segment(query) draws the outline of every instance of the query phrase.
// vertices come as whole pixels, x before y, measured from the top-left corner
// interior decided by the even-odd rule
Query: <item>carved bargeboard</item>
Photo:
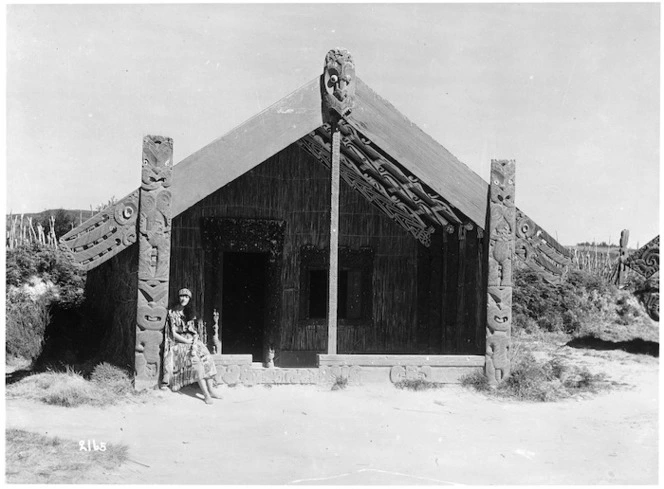
[[[60,238],[59,249],[71,257],[74,262],[79,264],[87,271],[103,263],[137,241],[137,222],[139,198],[139,190],[136,190],[122,199],[117,203],[106,208]]]
[[[546,280],[552,283],[560,283],[566,276],[572,263],[571,252],[562,246],[524,213],[516,207],[516,226],[515,253],[518,258],[532,269],[539,272]]]
[[[342,120],[339,125],[342,134],[340,159],[341,163],[341,177],[349,186],[357,191],[427,247],[431,245],[431,237],[436,225],[444,227],[462,222],[456,211],[437,194],[412,174],[381,152],[372,142],[353,127]],[[321,128],[300,139],[297,144],[327,167],[331,168],[330,155],[331,126],[325,123]]]
[[[515,193],[515,162],[511,160],[492,160],[491,165],[490,200],[487,233],[489,239],[488,264],[488,283],[485,373],[490,384],[494,385],[508,377],[510,370],[510,350],[512,291],[512,262],[514,254],[514,241],[516,220]]]
[[[627,257],[624,264],[648,279],[657,272],[659,271],[659,235],[638,250]]]
[[[138,293],[135,362],[136,377],[157,381],[160,371],[160,351],[167,314],[170,258],[171,214],[171,193],[170,188],[172,172],[172,139],[155,136],[145,136],[143,143],[143,155],[142,184],[140,189],[139,238]]]
[[[629,255],[624,261],[625,265],[645,277],[650,285],[648,290],[642,292],[639,297],[653,320],[659,321],[659,289],[658,285],[659,279],[654,285],[655,276],[659,271],[659,235],[635,252]]]

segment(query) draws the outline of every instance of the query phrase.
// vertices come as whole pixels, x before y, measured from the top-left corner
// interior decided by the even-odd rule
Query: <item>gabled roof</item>
[[[318,77],[174,166],[172,188],[173,194],[172,213],[176,216],[202,199],[253,168],[281,150],[322,126],[320,81]],[[482,229],[485,224],[488,183],[410,121],[388,102],[379,96],[360,79],[356,77],[356,106],[346,120],[353,127],[371,140],[374,144],[425,183],[443,198]]]
[[[435,224],[485,228],[489,184],[355,76],[355,103],[351,112],[343,119],[342,175],[347,182],[427,246]],[[171,211],[173,218],[295,142],[325,164],[330,141],[329,128],[323,118],[322,77],[317,77],[268,108],[173,166]],[[114,208],[106,209],[61,238],[61,248],[73,254],[75,260],[88,269],[93,268],[136,241],[136,216],[128,208],[137,210],[137,190],[117,203]],[[568,264],[569,253],[523,213],[518,211],[528,235],[517,232],[517,239],[524,241],[516,247],[525,262],[533,262],[532,255],[540,257],[549,272],[558,275]]]

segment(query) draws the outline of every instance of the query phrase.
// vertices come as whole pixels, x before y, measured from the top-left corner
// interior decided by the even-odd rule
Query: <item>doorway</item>
[[[223,252],[222,303],[221,331],[223,350],[223,354],[251,354],[254,362],[262,362],[266,319],[267,278],[269,257],[269,253],[245,252]]]

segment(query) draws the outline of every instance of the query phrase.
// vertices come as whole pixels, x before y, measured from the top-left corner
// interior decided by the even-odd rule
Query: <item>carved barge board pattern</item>
[[[136,230],[138,210],[139,190],[137,189],[113,205],[106,208],[60,238],[59,249],[69,255],[75,263],[79,264],[87,271],[105,262],[132,244],[136,242],[137,238]]]
[[[635,252],[629,255],[625,261],[625,265],[647,278],[649,278],[657,272],[659,271],[659,243],[660,237],[658,236],[652,240]]]
[[[138,294],[135,360],[135,369],[137,378],[157,381],[160,371],[160,352],[167,313],[169,280],[171,224],[171,198],[172,160],[173,144],[172,139],[155,136],[145,136],[143,143],[143,156],[142,183],[140,191]]]
[[[357,130],[342,120],[339,125],[342,134],[341,149],[341,176],[348,185],[357,191],[405,229],[424,245],[430,247],[431,237],[436,225],[447,227],[452,223],[459,224],[462,220],[451,206],[414,176],[398,164],[390,159]],[[329,123],[299,140],[298,145],[326,166],[331,169],[330,154],[331,129]]]
[[[487,329],[485,373],[490,384],[494,385],[508,377],[510,370],[510,360],[509,356],[512,314],[512,261],[514,254],[514,244],[516,217],[515,196],[515,160],[491,160],[491,172],[488,233],[489,240],[488,271]]]
[[[571,252],[561,245],[524,213],[516,207],[516,229],[515,254],[527,265],[532,269],[537,271],[548,281],[552,283],[558,283],[564,280],[572,263]]]

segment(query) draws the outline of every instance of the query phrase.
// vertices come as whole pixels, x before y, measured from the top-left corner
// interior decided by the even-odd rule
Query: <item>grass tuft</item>
[[[346,377],[341,376],[337,376],[335,382],[332,386],[331,390],[333,391],[346,389],[346,388],[348,384],[348,378]]]
[[[81,481],[87,473],[100,467],[111,471],[123,464],[128,458],[128,447],[124,445],[105,443],[106,451],[81,451],[78,441],[60,439],[22,430],[8,429],[6,433],[6,482],[11,483],[29,483],[34,484],[57,483],[61,484],[74,483]]]
[[[130,380],[123,371],[110,366],[100,368],[92,381],[87,381],[81,374],[70,368],[63,372],[55,372],[51,371],[37,374],[26,377],[12,385],[8,385],[6,391],[8,398],[20,398],[38,401],[48,404],[69,407],[88,405],[101,407],[115,404],[121,400],[137,397],[146,397],[147,394],[135,393],[131,387]]]
[[[97,365],[92,372],[90,379],[92,382],[117,394],[126,394],[133,391],[133,383],[132,379],[127,372],[120,368],[105,362],[104,362]]]
[[[402,380],[395,383],[394,382],[394,386],[399,389],[405,390],[418,391],[422,391],[442,388],[445,384],[432,382],[426,380],[420,379],[415,380]]]
[[[493,395],[519,400],[544,402],[560,400],[582,393],[596,393],[609,389],[611,384],[607,381],[606,374],[593,374],[585,367],[578,367],[570,364],[561,357],[555,357],[546,361],[538,361],[530,352],[515,360],[509,377],[494,388],[490,386],[485,376],[479,371],[462,377],[461,384],[465,387]]]

